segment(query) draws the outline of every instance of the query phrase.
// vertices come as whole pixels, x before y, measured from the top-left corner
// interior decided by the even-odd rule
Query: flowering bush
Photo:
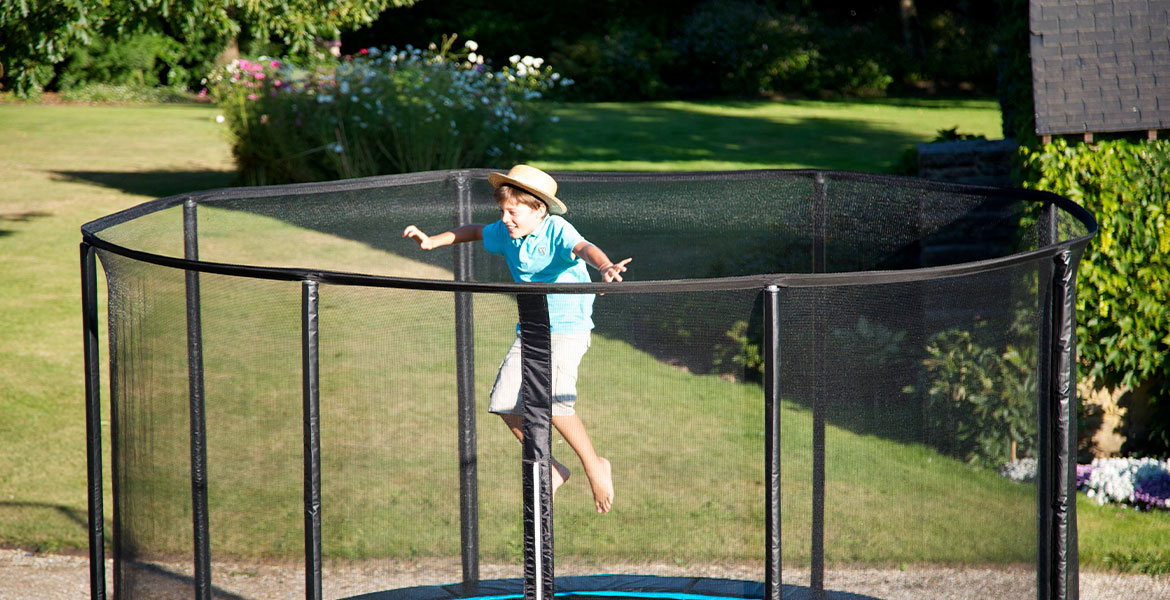
[[[1090,465],[1078,465],[1077,472],[1078,488],[1084,491],[1099,504],[1116,503],[1131,505],[1144,510],[1158,508],[1170,510],[1170,459],[1159,460],[1151,458],[1104,458],[1094,459]]]
[[[1037,466],[1037,462],[1035,458],[1023,458],[1015,461],[1009,461],[1001,466],[999,473],[1002,476],[1020,483],[1032,481],[1035,479]]]
[[[505,67],[495,71],[486,66],[475,42],[469,41],[459,51],[452,51],[453,37],[426,50],[418,48],[363,49],[356,55],[306,69],[281,59],[238,60],[212,74],[206,81],[209,93],[218,101],[233,138],[233,151],[244,184],[299,182],[522,162],[532,149],[541,126],[548,122],[548,105],[538,102],[546,92],[565,82],[539,58],[513,56]]]

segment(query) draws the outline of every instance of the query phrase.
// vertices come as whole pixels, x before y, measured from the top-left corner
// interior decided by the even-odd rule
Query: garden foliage
[[[1099,221],[1099,234],[1088,248],[1079,268],[1077,341],[1082,376],[1108,387],[1125,386],[1132,389],[1151,382],[1154,417],[1149,424],[1149,439],[1130,449],[1146,454],[1166,455],[1170,447],[1170,322],[1170,230],[1170,140],[1133,142],[1118,140],[1072,145],[1060,138],[1026,155],[1026,186],[1048,190],[1067,197],[1088,209]]]
[[[970,329],[951,329],[936,334],[927,345],[924,363],[929,381],[925,391],[924,430],[929,440],[944,453],[986,467],[998,467],[1010,458],[1036,456],[1036,412],[1037,384],[1035,376],[1036,348],[1029,344],[1021,346],[996,344],[998,328],[985,321],[979,321]],[[1020,308],[1011,327],[1019,339],[1033,339],[1035,335],[1023,330],[1034,325],[1034,313]],[[1015,456],[1010,456],[1014,444]]]
[[[568,99],[602,101],[721,96],[753,96],[763,93],[819,95],[824,94],[882,94],[889,88],[914,89],[991,89],[995,76],[993,33],[998,16],[993,4],[916,0],[917,18],[904,22],[898,3],[862,3],[828,0],[815,3],[750,0],[663,0],[582,2],[574,0],[552,4],[530,0],[448,0],[440,4],[420,2],[407,9],[389,10],[371,26],[344,36],[346,45],[369,45],[388,39],[420,42],[445,32],[462,31],[504,53],[523,52],[543,55],[580,84],[565,91]]]
[[[306,68],[281,59],[239,60],[208,78],[208,85],[231,131],[233,150],[243,184],[264,184],[315,181],[405,172],[522,163],[534,148],[540,128],[550,120],[548,103],[538,102],[548,90],[567,83],[539,58],[513,56],[508,65],[495,71],[484,64],[474,41],[455,51],[452,38],[428,49],[364,49],[356,55]]]

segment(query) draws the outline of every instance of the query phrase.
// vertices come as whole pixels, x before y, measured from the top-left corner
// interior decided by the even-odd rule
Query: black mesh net
[[[622,573],[763,579],[767,544],[764,377],[765,287],[778,284],[780,505],[782,583],[892,598],[889,579],[856,575],[874,567],[921,575],[941,590],[971,583],[940,572],[994,570],[997,598],[1036,598],[1037,487],[1000,474],[1037,457],[1044,283],[1050,275],[1048,244],[1083,244],[1092,222],[1063,210],[1046,217],[1051,198],[1014,191],[927,184],[901,179],[814,172],[674,175],[556,174],[571,223],[614,260],[632,256],[628,280],[596,300],[591,348],[580,365],[578,411],[599,454],[612,461],[616,494],[613,512],[598,516],[582,466],[562,438],[554,437],[554,455],[574,472],[554,503],[557,574]],[[438,234],[466,220],[485,224],[499,218],[484,171],[409,175],[324,185],[228,190],[195,196],[198,236],[185,242],[183,198],[164,200],[86,226],[109,279],[114,488],[113,548],[118,598],[190,598],[194,587],[188,287],[181,261],[195,244],[206,269],[198,278],[212,587],[222,597],[250,597],[236,587],[239,573],[259,565],[288,567],[273,597],[303,597],[306,544],[301,279],[319,281],[321,523],[325,597],[335,598],[424,583],[457,583],[462,577],[459,399],[460,343],[469,343],[475,410],[478,551],[481,578],[521,577],[523,544],[519,443],[486,405],[497,367],[515,336],[517,291],[501,258],[474,249],[422,251],[399,235],[407,224]],[[463,264],[468,284],[501,284],[500,288],[469,288],[471,339],[459,340],[455,278]]]

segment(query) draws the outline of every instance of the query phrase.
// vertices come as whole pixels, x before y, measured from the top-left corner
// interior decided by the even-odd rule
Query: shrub
[[[108,103],[174,103],[191,102],[195,95],[179,88],[158,86],[148,86],[133,84],[108,84],[94,83],[74,87],[60,92],[59,97],[63,100],[69,102]]]
[[[1061,139],[1025,154],[1025,186],[1063,194],[1096,215],[1100,231],[1080,262],[1077,300],[1078,320],[1078,353],[1083,376],[1108,387],[1125,386],[1133,389],[1152,382],[1151,405],[1155,416],[1149,422],[1149,440],[1128,440],[1126,451],[1162,455],[1170,451],[1170,360],[1170,305],[1164,301],[1170,296],[1170,176],[1170,140],[1134,142],[1119,140],[1071,145]]]
[[[1013,446],[1018,456],[1034,457],[1036,448],[1036,387],[1035,370],[1036,350],[1032,345],[1016,346],[1009,344],[1001,346],[996,343],[996,328],[981,320],[970,329],[950,329],[934,335],[926,347],[927,357],[923,362],[930,382],[926,391],[925,428],[928,440],[942,452],[981,466],[998,467],[1003,464]],[[1022,330],[1034,321],[1034,312],[1020,309],[1011,328],[1023,339],[1035,339]]]
[[[185,53],[184,45],[177,40],[160,34],[141,34],[110,39],[99,38],[93,43],[74,51],[64,65],[57,80],[57,89],[64,91],[95,84],[118,86],[152,87],[162,84],[170,85],[185,84],[188,78],[187,72],[180,65]]]
[[[674,54],[652,34],[643,30],[616,28],[604,36],[585,36],[570,43],[557,42],[550,57],[575,84],[570,88],[573,100],[644,100],[666,98],[673,92],[660,75],[666,65],[674,60]]]
[[[233,137],[233,150],[243,183],[252,184],[299,182],[522,162],[532,150],[541,126],[548,122],[548,106],[538,100],[561,79],[538,58],[513,56],[509,65],[494,71],[485,65],[473,41],[457,52],[451,49],[453,37],[429,49],[364,49],[356,55],[308,69],[278,59],[238,60],[208,78],[208,86],[221,107]]]

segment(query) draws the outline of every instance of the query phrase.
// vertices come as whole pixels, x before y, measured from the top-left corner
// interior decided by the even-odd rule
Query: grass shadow
[[[69,506],[37,502],[23,501],[0,501],[0,509],[6,508],[21,509],[46,510],[56,513],[64,517],[68,521],[72,522],[84,529],[88,531],[88,515]]]
[[[103,187],[120,190],[127,193],[157,198],[175,195],[183,193],[232,186],[236,176],[232,171],[199,170],[197,171],[138,171],[116,172],[92,171],[53,171],[54,175],[63,180],[95,184]]]
[[[0,213],[0,225],[6,223],[26,223],[38,219],[52,216],[52,213],[41,211],[23,211],[25,212],[4,213]],[[0,226],[0,237],[11,235],[16,231]]]

